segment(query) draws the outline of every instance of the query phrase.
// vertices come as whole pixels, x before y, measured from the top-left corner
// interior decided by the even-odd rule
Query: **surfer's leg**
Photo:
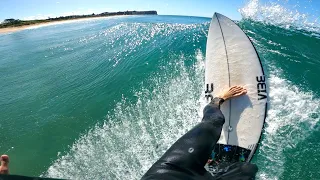
[[[223,115],[219,108],[221,103],[225,100],[227,100],[230,98],[242,95],[246,93],[245,89],[241,87],[236,86],[231,88],[226,91],[218,98],[214,98],[212,102],[207,105],[204,110],[204,116],[202,122],[197,125],[189,131],[174,143],[167,151],[150,169],[145,175],[153,174],[157,174],[158,170],[161,169],[180,171],[187,173],[193,172],[202,175],[206,173],[204,166],[206,163],[214,145],[216,144],[220,137],[221,131],[225,120]]]
[[[9,174],[9,166],[8,168],[9,161],[9,157],[6,155],[2,155],[0,160],[1,162],[0,170],[0,174]]]

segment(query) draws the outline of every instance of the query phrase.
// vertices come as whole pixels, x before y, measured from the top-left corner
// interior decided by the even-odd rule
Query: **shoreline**
[[[75,19],[59,20],[61,21],[45,22],[39,23],[17,27],[0,28],[0,34],[4,34],[11,33],[24,30],[26,29],[30,29],[35,28],[46,26],[60,24],[76,22],[81,21],[92,20],[97,19],[110,18],[117,17],[121,17],[124,15],[114,15],[116,16],[95,17],[91,17]],[[130,15],[125,15],[124,17],[128,16],[132,16]]]

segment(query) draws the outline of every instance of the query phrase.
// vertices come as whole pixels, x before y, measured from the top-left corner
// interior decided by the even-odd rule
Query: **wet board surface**
[[[240,29],[238,25],[228,18],[216,12],[212,19],[209,30],[207,42],[206,57],[205,80],[205,94],[208,104],[211,99],[219,94],[224,90],[236,85],[244,86],[247,90],[247,95],[238,97],[224,102],[221,106],[221,110],[225,117],[225,122],[218,144],[214,147],[210,159],[210,163],[205,166],[212,171],[217,171],[218,165],[225,162],[229,163],[245,161],[246,162],[250,161],[258,145],[265,120],[267,111],[267,84],[262,65],[258,55],[252,43],[245,33]]]

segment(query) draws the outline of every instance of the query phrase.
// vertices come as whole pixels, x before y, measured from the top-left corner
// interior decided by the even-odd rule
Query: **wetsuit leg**
[[[201,123],[197,125],[189,131],[174,143],[167,151],[149,170],[144,177],[150,174],[156,174],[161,171],[158,169],[174,169],[174,171],[179,171],[185,174],[194,175],[203,175],[207,173],[204,167],[213,148],[219,139],[223,125],[225,121],[224,117],[221,111],[220,112],[219,98],[214,98],[204,109],[204,115]]]

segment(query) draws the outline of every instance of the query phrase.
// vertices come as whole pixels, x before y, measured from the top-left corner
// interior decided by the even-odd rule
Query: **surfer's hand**
[[[226,100],[236,97],[243,95],[247,93],[247,91],[244,87],[238,86],[234,86],[230,88],[225,90],[225,91],[217,97],[221,98],[226,101]]]
[[[0,174],[9,174],[9,166],[8,168],[9,160],[9,156],[5,155],[2,155],[0,161],[1,159]]]

